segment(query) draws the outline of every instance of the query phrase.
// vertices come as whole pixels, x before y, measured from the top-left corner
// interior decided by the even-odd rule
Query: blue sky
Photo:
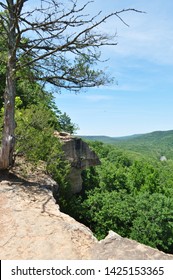
[[[150,1],[140,0],[117,0],[102,1],[96,0],[90,6],[93,13],[102,10],[103,14],[124,8],[135,8],[146,12],[145,14],[125,13],[122,18],[131,26],[127,27],[117,20],[112,18],[102,28],[108,31],[113,32],[117,31],[117,39],[118,45],[113,47],[107,47],[102,49],[104,58],[109,58],[109,61],[101,65],[103,68],[108,67],[107,71],[115,78],[118,84],[97,88],[89,89],[76,95],[71,93],[64,92],[60,95],[56,95],[56,104],[61,110],[66,112],[71,118],[80,128],[78,135],[97,135],[122,136],[140,133],[145,133],[158,130],[169,130],[173,129],[173,15],[172,17],[173,4],[173,0],[154,0]]]

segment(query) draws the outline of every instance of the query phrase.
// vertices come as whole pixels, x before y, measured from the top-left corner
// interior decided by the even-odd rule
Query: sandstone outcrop
[[[80,138],[74,137],[69,134],[61,132],[62,133],[56,132],[55,131],[54,135],[59,138],[62,143],[62,148],[64,152],[65,157],[69,162],[71,165],[71,171],[69,175],[69,178],[72,190],[72,193],[77,193],[81,191],[82,189],[82,179],[81,174],[82,170],[83,170],[91,166],[95,166],[100,164],[100,161],[98,157],[95,152],[91,150],[87,143],[85,142]]]
[[[32,260],[39,259],[43,260],[52,259],[58,260],[91,259],[105,260],[112,259],[144,259],[148,260],[163,259],[168,259],[173,260],[173,255],[169,255],[129,239],[123,238],[112,231],[104,240],[98,241],[87,227],[79,223],[72,218],[65,214],[61,213],[53,198],[50,189],[52,183],[49,184],[49,178],[44,178],[45,182],[41,181],[39,184],[32,180],[28,181],[21,180],[18,176],[11,175],[11,179],[1,176],[0,181],[0,259],[28,259]]]
[[[167,254],[164,253],[158,250],[145,245],[138,242],[137,241],[126,238],[124,238],[112,231],[110,231],[106,238],[100,241],[95,243],[92,247],[90,257],[91,259],[104,260],[166,260],[170,259],[173,260],[173,255]]]
[[[96,242],[96,240],[89,229],[77,222],[71,217],[60,212],[52,197],[51,191],[42,186],[38,186],[34,183],[23,183],[16,180],[15,182],[3,181],[0,184],[0,259],[28,259],[32,260],[39,259],[63,259],[83,259],[88,258],[88,251],[92,245]]]

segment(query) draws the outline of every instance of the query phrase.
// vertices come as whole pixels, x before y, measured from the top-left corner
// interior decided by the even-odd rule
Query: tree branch
[[[126,12],[136,12],[143,13],[135,9],[123,9],[109,14],[100,18],[102,11],[93,16],[84,13],[87,6],[94,1],[89,1],[80,7],[77,7],[77,0],[70,0],[71,7],[67,7],[62,3],[56,0],[42,0],[40,6],[28,12],[21,13],[25,0],[17,0],[15,7],[16,23],[16,31],[17,35],[15,48],[20,50],[18,56],[17,69],[31,66],[41,68],[46,71],[47,66],[43,66],[56,61],[58,62],[61,56],[64,55],[82,56],[89,50],[92,58],[97,62],[96,50],[103,46],[117,45],[116,39],[116,34],[111,35],[107,34],[100,34],[97,30],[99,26],[113,17],[117,17],[121,22],[127,26],[129,26],[121,16]],[[67,80],[71,80],[69,75],[60,75],[58,79]],[[50,77],[49,81],[54,82],[55,76],[54,75]],[[29,34],[27,41],[21,36]],[[11,0],[7,0],[9,10],[9,4]],[[32,35],[28,33],[32,31]],[[68,64],[66,64],[67,70],[68,68]],[[75,80],[79,83],[79,79]],[[45,79],[46,76],[42,77]]]

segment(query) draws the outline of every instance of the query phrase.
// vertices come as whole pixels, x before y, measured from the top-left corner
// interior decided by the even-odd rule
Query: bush
[[[46,108],[43,104],[38,105],[32,105],[28,108],[24,109],[24,108],[16,110],[16,119],[17,123],[16,132],[16,155],[20,154],[24,155],[27,159],[35,165],[39,164],[40,160],[46,162],[46,170],[59,185],[61,200],[62,204],[64,205],[67,198],[69,192],[70,194],[70,185],[68,181],[68,176],[70,168],[69,164],[64,158],[64,154],[62,150],[62,146],[58,138],[54,137],[54,121],[52,123],[52,119],[54,120],[54,116],[51,111]]]

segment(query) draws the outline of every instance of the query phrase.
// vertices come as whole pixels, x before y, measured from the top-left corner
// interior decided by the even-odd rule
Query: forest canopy
[[[63,210],[88,226],[95,234],[97,238],[102,239],[108,234],[109,230],[112,230],[124,237],[128,237],[137,241],[168,253],[173,253],[173,175],[172,171],[173,167],[173,158],[163,162],[151,156],[141,154],[126,150],[120,148],[115,145],[107,145],[97,141],[95,142],[90,142],[91,147],[95,150],[101,161],[101,165],[96,167],[91,167],[90,169],[83,171],[83,191],[78,195],[74,196],[72,200],[64,207],[63,202],[61,206]]]

